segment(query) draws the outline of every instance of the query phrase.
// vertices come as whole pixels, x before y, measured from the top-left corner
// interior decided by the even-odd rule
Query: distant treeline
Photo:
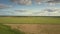
[[[1,17],[51,17],[60,18],[60,16],[0,16]]]

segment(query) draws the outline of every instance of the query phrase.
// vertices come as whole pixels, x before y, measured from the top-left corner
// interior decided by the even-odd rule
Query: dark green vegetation
[[[0,24],[0,34],[24,34],[24,33],[16,29],[12,29],[8,26]]]
[[[3,17],[1,15],[0,19],[0,23],[34,23],[35,25],[35,23],[39,24],[37,23],[42,24],[60,24],[60,17],[47,17],[49,16],[45,17],[38,17],[40,16],[36,17],[34,17],[28,16],[29,17],[24,16],[26,17],[22,16],[21,17],[19,16],[15,17],[17,16],[10,17],[12,16],[9,16],[5,17],[7,16]]]

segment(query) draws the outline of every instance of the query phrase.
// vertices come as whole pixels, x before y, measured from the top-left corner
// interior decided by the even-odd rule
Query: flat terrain
[[[11,27],[6,25],[0,24],[0,34],[24,34],[24,32],[20,31],[17,29],[11,29]]]
[[[0,17],[0,23],[5,25],[0,25],[0,34],[18,34],[18,33],[21,34],[23,32],[23,34],[25,33],[25,34],[60,34],[60,17],[10,17],[8,16],[8,17]],[[15,31],[16,28],[18,31]],[[8,27],[9,25],[10,27]],[[7,33],[7,32],[9,32]],[[11,27],[11,28],[10,28]]]
[[[16,24],[20,23],[20,24],[22,23],[27,24],[25,23],[31,24],[29,23],[34,24],[36,23],[37,25],[38,23],[41,24],[60,24],[60,17],[0,17],[0,23],[11,23]]]
[[[5,24],[3,25],[8,25],[9,26],[13,29],[18,29],[24,32],[26,33],[24,34],[60,34],[60,25],[56,25],[55,23],[55,25],[47,24]]]

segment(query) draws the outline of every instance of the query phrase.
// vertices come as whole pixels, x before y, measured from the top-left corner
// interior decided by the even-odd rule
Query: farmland
[[[11,17],[7,16],[9,17],[0,17],[0,23],[6,23],[19,24],[60,24],[60,17],[28,17],[30,16],[26,17]]]
[[[60,34],[60,25],[59,25],[53,24],[55,25],[49,24],[0,24],[0,34]]]
[[[60,25],[53,24],[55,25],[49,24],[4,24],[9,26],[13,29],[17,29],[24,32],[26,34],[60,34]]]
[[[60,34],[60,17],[39,17],[41,16],[37,17],[33,17],[29,16],[28,17],[24,16],[25,17],[19,16],[15,17],[17,16],[6,16],[2,17],[1,15],[0,20],[0,24],[1,22],[0,27],[0,34]]]

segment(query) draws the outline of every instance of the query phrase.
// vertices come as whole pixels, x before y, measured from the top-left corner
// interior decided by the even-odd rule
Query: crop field
[[[60,25],[53,24],[55,25],[51,24],[3,24],[9,26],[13,29],[17,29],[25,33],[26,34],[60,34]]]
[[[0,24],[1,22],[0,27],[0,34],[60,34],[60,17],[13,17],[9,16],[11,17],[7,16],[9,17],[0,17]]]
[[[59,25],[53,24],[55,25],[49,24],[0,24],[0,34],[60,34],[60,25]]]
[[[0,23],[8,23],[19,24],[23,24],[21,23],[25,24],[27,23],[28,24],[60,24],[60,17],[0,17]]]

